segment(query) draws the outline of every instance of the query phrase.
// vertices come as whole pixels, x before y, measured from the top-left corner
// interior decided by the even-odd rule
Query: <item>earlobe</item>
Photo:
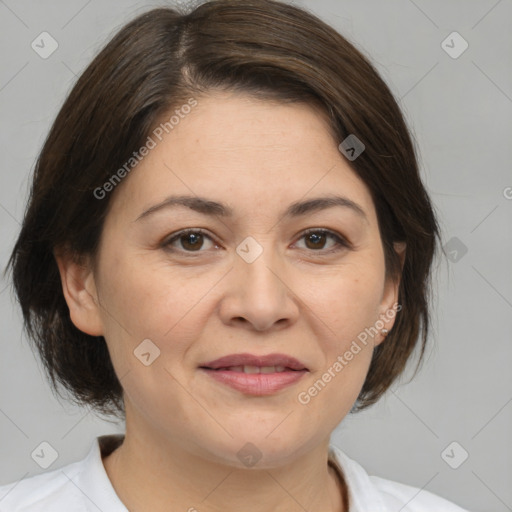
[[[99,336],[103,335],[103,329],[98,302],[96,289],[92,267],[88,262],[78,262],[74,255],[64,250],[56,251],[53,252],[58,266],[64,296],[70,312],[70,317],[74,325],[83,332],[92,336]]]

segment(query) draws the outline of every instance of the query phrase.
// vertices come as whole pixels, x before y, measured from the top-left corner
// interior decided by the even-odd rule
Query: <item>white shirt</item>
[[[85,459],[69,464],[61,468],[20,480],[0,487],[0,512],[129,512],[116,494],[103,465],[102,458],[115,449],[123,439],[123,435],[98,436]],[[337,446],[329,445],[329,460],[333,462],[344,476],[349,490],[350,512],[468,512],[468,511],[428,491],[378,477],[369,475],[358,463],[348,457]]]

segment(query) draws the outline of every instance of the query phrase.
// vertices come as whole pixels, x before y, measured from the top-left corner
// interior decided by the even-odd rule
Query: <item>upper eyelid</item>
[[[171,242],[175,242],[180,237],[190,233],[199,233],[208,237],[213,243],[218,244],[216,238],[203,228],[186,228],[175,233],[164,239],[162,245],[170,245]],[[307,228],[299,233],[297,240],[299,240],[311,233],[322,232],[340,240],[340,245],[346,245],[351,246],[350,241],[342,234],[327,228]],[[183,251],[191,253],[195,252],[199,253],[205,251]],[[319,250],[315,252],[322,252]]]

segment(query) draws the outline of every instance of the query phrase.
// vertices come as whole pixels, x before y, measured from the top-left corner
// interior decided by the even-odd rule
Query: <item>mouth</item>
[[[198,368],[216,381],[249,395],[270,395],[299,381],[309,370],[306,366],[293,357],[283,354],[272,354],[264,356],[258,356],[250,354],[232,354],[201,365]]]
[[[233,366],[217,368],[204,367],[200,367],[208,370],[221,371],[229,371],[241,373],[252,374],[264,374],[281,373],[287,371],[302,371],[300,370],[296,370],[288,367],[280,366],[264,366],[240,365],[238,366]]]
[[[200,365],[200,368],[205,368],[215,370],[224,369],[230,369],[234,371],[249,373],[271,373],[291,370],[292,371],[309,371],[305,365],[297,359],[289,355],[277,353],[265,355],[257,355],[246,353],[231,354]]]

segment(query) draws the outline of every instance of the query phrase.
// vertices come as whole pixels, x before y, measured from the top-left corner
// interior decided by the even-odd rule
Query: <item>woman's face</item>
[[[242,466],[241,454],[254,451],[262,468],[284,463],[324,442],[354,404],[365,379],[374,347],[385,338],[371,328],[391,328],[398,283],[386,281],[383,251],[374,207],[369,191],[342,156],[322,114],[303,104],[285,105],[239,96],[218,93],[197,98],[199,104],[162,139],[117,188],[105,223],[96,267],[87,284],[97,303],[97,333],[105,336],[117,375],[125,391],[128,428],[150,431],[194,454],[215,461]],[[219,358],[240,353],[258,357],[276,353],[296,359],[303,371],[265,368],[262,375],[247,375],[238,360],[217,364],[230,367],[227,371],[201,368]],[[189,207],[170,201],[170,197],[190,197]],[[345,199],[327,208],[321,201],[338,197]],[[287,366],[289,362],[279,359],[265,366]],[[71,311],[75,323],[80,324],[80,313]]]

